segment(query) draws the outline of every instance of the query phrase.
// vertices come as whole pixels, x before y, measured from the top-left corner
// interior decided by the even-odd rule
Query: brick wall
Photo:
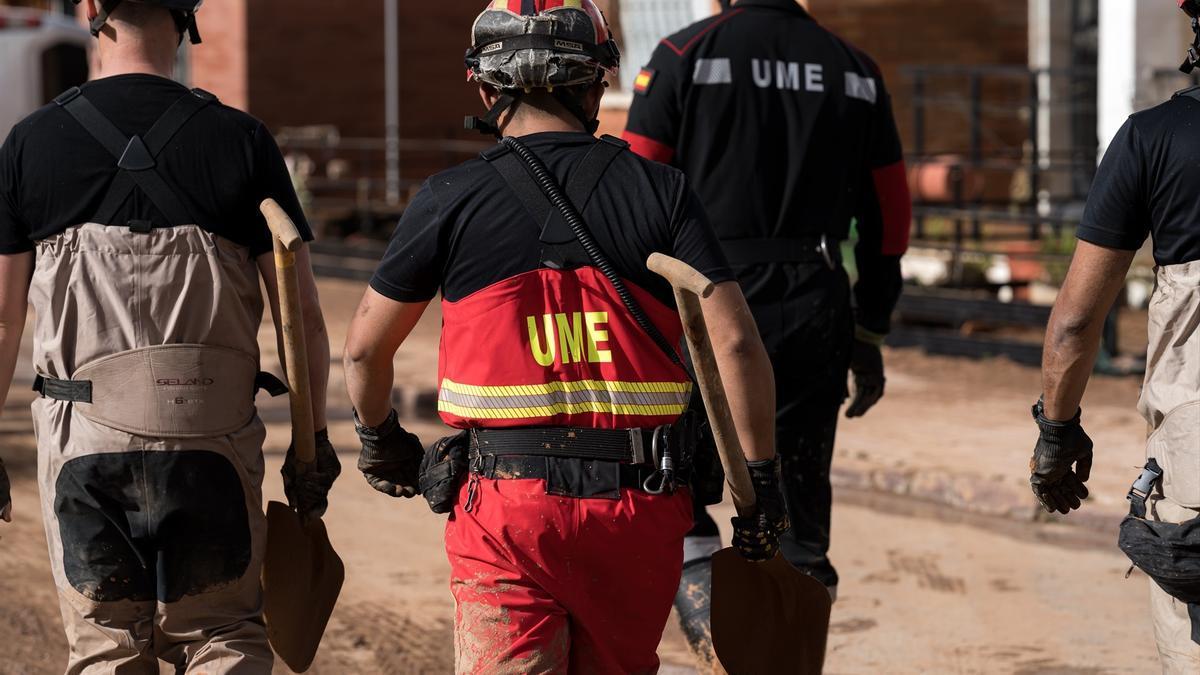
[[[250,0],[207,0],[198,16],[198,23],[203,41],[201,45],[189,47],[189,56],[191,63],[192,85],[205,89],[217,95],[224,104],[248,111],[250,104],[249,96],[246,6]]]
[[[900,73],[903,66],[921,64],[946,64],[965,65],[1002,64],[1025,66],[1028,62],[1028,3],[982,0],[810,0],[811,11],[823,25],[870,54],[879,63],[892,95],[897,121],[906,146],[911,146],[913,140],[912,81]],[[928,122],[930,145],[936,148],[961,150],[967,148],[967,126],[962,112],[944,108]],[[984,141],[997,145],[1017,144],[1027,125],[1013,116],[1007,120],[991,120],[998,126]],[[1024,94],[1024,88],[1005,81],[987,80],[984,95],[998,102],[1019,100]],[[966,92],[965,79],[939,78],[930,83],[930,94]]]

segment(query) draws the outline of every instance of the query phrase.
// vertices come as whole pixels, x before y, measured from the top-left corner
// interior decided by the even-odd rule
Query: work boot
[[[711,598],[712,564],[710,557],[689,561],[683,568],[680,584],[674,601],[674,605],[679,615],[681,627],[693,654],[699,663],[701,672],[705,672],[712,667],[715,661],[711,632]]]

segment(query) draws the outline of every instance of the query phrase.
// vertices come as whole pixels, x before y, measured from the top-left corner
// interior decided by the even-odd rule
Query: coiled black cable
[[[506,136],[501,142],[528,166],[535,180],[553,206],[558,209],[573,232],[594,266],[600,270],[613,286],[622,303],[637,323],[675,365],[687,370],[674,347],[651,321],[629,291],[592,236],[576,207],[568,198],[540,158],[516,138]]]

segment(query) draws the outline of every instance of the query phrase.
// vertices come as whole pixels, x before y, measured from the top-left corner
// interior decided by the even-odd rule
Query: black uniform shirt
[[[837,241],[847,238],[852,220],[858,220],[860,285],[858,292],[860,319],[873,330],[884,332],[900,286],[897,257],[906,250],[911,212],[901,148],[887,91],[877,66],[867,56],[818,25],[794,0],[741,0],[731,8],[663,40],[638,78],[625,137],[641,155],[681,167],[697,189],[721,239],[798,238],[824,234]],[[772,283],[770,266],[738,271],[751,303],[771,302],[795,290],[787,284]]]
[[[1159,265],[1176,265],[1200,260],[1200,123],[1200,102],[1184,91],[1159,106],[1132,115],[1113,139],[1106,152],[1091,188],[1082,221],[1077,231],[1078,238],[1100,246],[1128,250],[1139,250],[1148,235],[1152,237],[1155,262]]]
[[[370,286],[384,296],[400,302],[421,302],[431,300],[440,290],[444,298],[454,302],[505,279],[541,268],[540,226],[498,172],[483,159],[475,159],[430,178],[404,213]],[[672,292],[666,282],[646,269],[645,261],[651,252],[663,252],[685,261],[717,283],[734,279],[696,197],[681,172],[625,152],[613,162],[582,214],[592,234],[621,277],[644,289],[666,304],[674,307]],[[539,133],[521,138],[546,164],[562,185],[570,181],[573,169],[597,140],[584,133]]]
[[[159,169],[201,228],[250,248],[254,256],[271,250],[270,233],[258,208],[263,198],[274,198],[288,212],[306,239],[313,239],[277,144],[258,119],[215,102],[193,117],[158,158]],[[16,125],[0,150],[0,255],[32,251],[34,243],[91,220],[100,206],[117,171],[115,158],[65,111],[52,102]],[[165,111],[189,90],[174,81],[150,75],[121,75],[93,81],[81,87],[85,95],[126,136],[145,134]],[[108,225],[123,225],[134,219],[163,223],[167,221],[140,189],[135,189]]]

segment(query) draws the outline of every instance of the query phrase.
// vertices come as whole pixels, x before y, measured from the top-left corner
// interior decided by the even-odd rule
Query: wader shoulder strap
[[[75,87],[54,100],[117,159],[118,172],[94,218],[102,224],[112,224],[113,217],[135,188],[140,188],[169,221],[169,225],[189,224],[195,222],[176,192],[157,169],[157,157],[184,125],[198,112],[216,99],[213,95],[198,89],[190,91],[174,103],[153,126],[144,139],[136,135],[128,138]],[[147,232],[151,224],[142,221],[128,223],[134,229]]]

